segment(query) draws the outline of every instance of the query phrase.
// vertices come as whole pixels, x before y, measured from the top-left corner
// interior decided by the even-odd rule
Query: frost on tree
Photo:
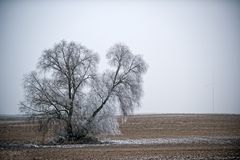
[[[68,43],[63,40],[51,49],[45,50],[39,60],[37,69],[24,77],[25,100],[20,103],[20,110],[40,120],[46,127],[50,123],[59,124],[59,129],[58,134],[64,136],[69,140],[75,140],[80,139],[89,135],[95,135],[103,133],[112,134],[119,133],[118,123],[116,113],[118,107],[124,117],[133,112],[134,108],[140,106],[140,99],[142,95],[142,74],[146,72],[147,66],[141,56],[132,54],[129,48],[122,44],[117,44],[110,48],[106,56],[110,65],[109,69],[102,73],[97,73],[97,65],[99,61],[98,55],[80,44],[72,42]]]

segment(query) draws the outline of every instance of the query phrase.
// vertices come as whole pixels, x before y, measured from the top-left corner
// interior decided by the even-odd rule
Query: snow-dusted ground
[[[123,145],[147,145],[166,144],[224,144],[238,144],[240,141],[240,137],[198,137],[194,136],[196,137],[188,137],[170,138],[166,138],[146,139],[127,139],[123,140],[109,139],[102,140],[102,144],[72,144],[52,145],[44,145],[28,144],[24,144],[20,145],[16,144],[7,144],[3,146],[7,147],[17,147],[36,148],[75,148],[92,147],[90,146],[96,147],[100,146]]]
[[[234,137],[236,138],[230,137],[232,138],[226,137],[185,137],[181,138],[166,138],[146,139],[131,139],[121,140],[107,139],[102,141],[102,144],[74,144],[54,145],[32,145],[29,147],[41,147],[45,148],[48,147],[53,148],[51,147],[58,148],[78,148],[94,146],[101,146],[120,145],[142,145],[161,144],[232,144],[237,142],[238,140],[239,142],[239,137]]]
[[[220,144],[230,144],[236,139],[237,141],[237,138],[232,138],[231,136],[231,139],[227,137],[190,137],[185,137],[181,138],[165,138],[147,139],[138,139],[116,140],[112,140],[110,139],[102,142],[105,142],[113,144],[119,144],[123,145],[130,144],[134,144],[138,145],[143,144],[143,145],[150,144],[188,144],[195,143]]]

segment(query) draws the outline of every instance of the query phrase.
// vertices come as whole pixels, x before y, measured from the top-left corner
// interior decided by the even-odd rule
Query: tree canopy
[[[119,43],[110,48],[106,55],[108,61],[110,66],[107,70],[102,73],[98,73],[97,66],[99,59],[98,54],[80,44],[73,42],[60,41],[51,49],[44,50],[42,55],[39,60],[36,70],[26,75],[24,79],[24,85],[25,97],[24,101],[20,102],[20,110],[32,116],[41,120],[42,124],[47,125],[51,122],[62,124],[57,134],[64,136],[69,140],[76,139],[80,139],[90,134],[95,135],[101,133],[107,133],[114,134],[119,133],[118,124],[116,114],[118,109],[123,116],[131,115],[136,107],[140,106],[140,99],[143,93],[142,86],[143,81],[142,76],[147,70],[147,66],[141,55],[134,55],[126,45]]]

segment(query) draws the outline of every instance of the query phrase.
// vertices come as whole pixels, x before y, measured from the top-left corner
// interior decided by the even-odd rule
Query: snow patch
[[[220,144],[231,144],[233,140],[233,139],[226,138],[210,137],[185,137],[181,138],[165,138],[147,139],[135,139],[117,140],[108,139],[110,140],[101,141],[104,143],[107,143],[123,145],[132,144],[137,145],[141,145],[158,144],[190,144],[195,143]]]
[[[100,141],[103,143],[99,144],[72,144],[52,145],[46,145],[26,144],[20,145],[14,144],[4,144],[0,145],[0,149],[2,145],[2,147],[17,147],[36,148],[75,148],[94,147],[106,146],[117,145],[142,145],[171,144],[235,144],[240,142],[240,138],[238,137],[181,137],[177,138],[165,138],[145,139],[126,139],[124,140],[108,139]]]

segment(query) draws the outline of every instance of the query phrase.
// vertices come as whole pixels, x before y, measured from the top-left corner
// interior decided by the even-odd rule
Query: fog
[[[57,42],[64,40],[78,42],[99,53],[101,62],[98,67],[100,71],[107,67],[105,57],[107,50],[115,43],[122,42],[129,46],[133,53],[142,55],[149,66],[148,71],[144,76],[144,95],[142,99],[142,107],[137,109],[135,113],[240,113],[240,3],[236,1],[163,1],[144,0],[138,1],[106,1],[60,1],[0,1],[0,114],[19,114],[18,107],[19,101],[23,99],[24,95],[22,83],[23,75],[35,69],[37,61],[44,49],[50,48]]]

